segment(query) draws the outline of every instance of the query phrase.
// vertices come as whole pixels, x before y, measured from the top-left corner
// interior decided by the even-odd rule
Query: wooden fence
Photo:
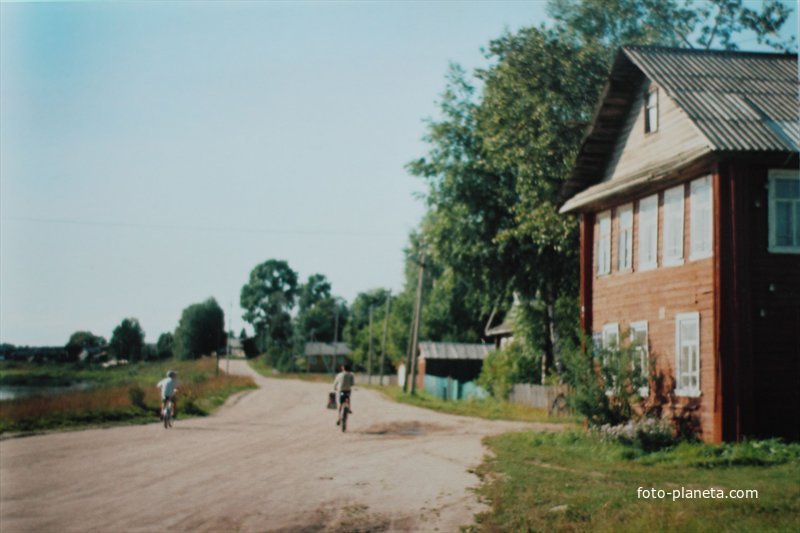
[[[526,405],[544,409],[551,410],[557,397],[561,394],[567,395],[569,388],[565,385],[560,385],[548,386],[529,384],[515,384],[508,398],[511,403]]]
[[[397,385],[397,374],[388,374],[383,376],[383,385]],[[359,385],[363,385],[368,384],[369,380],[369,376],[363,373],[354,374],[355,379],[355,383]],[[380,385],[380,375],[372,375],[371,385]]]

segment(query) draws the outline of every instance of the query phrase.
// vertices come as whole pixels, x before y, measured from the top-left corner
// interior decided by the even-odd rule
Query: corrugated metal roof
[[[447,343],[421,342],[419,345],[421,356],[428,360],[440,360],[444,359],[453,360],[483,360],[494,347],[490,345],[465,343]]]
[[[351,351],[346,343],[330,343],[313,342],[305,344],[304,355],[308,356],[313,355],[331,356],[338,355],[349,355]]]
[[[606,194],[617,194],[598,184],[602,179],[619,135],[643,77],[653,80],[687,115],[708,142],[704,151],[686,155],[682,164],[691,165],[693,160],[715,152],[779,152],[797,153],[800,142],[800,110],[797,54],[775,54],[652,47],[627,47],[620,50],[613,64],[605,90],[580,149],[570,177],[562,186],[562,213],[587,207]],[[654,174],[650,177],[634,176],[631,182],[643,179],[650,182],[657,173],[648,169],[644,174]]]
[[[797,151],[800,144],[800,105],[798,101],[798,72],[796,55],[710,51],[648,47],[627,47],[622,50],[632,62],[661,87],[688,115],[717,151]]]

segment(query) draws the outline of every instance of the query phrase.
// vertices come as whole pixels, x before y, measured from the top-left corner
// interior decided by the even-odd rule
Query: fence
[[[550,410],[553,406],[556,399],[560,394],[567,395],[569,388],[565,385],[560,385],[548,386],[528,384],[515,384],[509,396],[509,401],[512,403],[525,405]]]
[[[397,374],[387,374],[383,376],[383,385],[397,385]],[[369,376],[363,373],[354,374],[355,379],[355,383],[359,385],[363,385],[368,384],[369,380]],[[371,385],[380,385],[380,375],[372,375]]]

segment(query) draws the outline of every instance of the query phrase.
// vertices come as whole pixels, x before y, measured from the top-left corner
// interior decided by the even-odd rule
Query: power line
[[[99,227],[166,230],[229,233],[269,234],[290,235],[339,235],[362,236],[386,236],[395,234],[387,232],[363,231],[329,229],[327,230],[290,228],[286,229],[210,226],[204,226],[169,224],[154,224],[131,222],[122,222],[87,220],[15,216],[11,217],[3,217],[2,221],[12,221],[64,225],[73,225]]]

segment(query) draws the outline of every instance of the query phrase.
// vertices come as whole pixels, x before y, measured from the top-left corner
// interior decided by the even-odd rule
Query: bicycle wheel
[[[342,422],[341,424],[342,432],[345,432],[346,430],[347,421],[349,412],[349,406],[345,405],[342,412]]]
[[[164,410],[162,414],[163,414],[164,428],[168,428],[172,426],[171,415],[171,402],[166,402]]]

